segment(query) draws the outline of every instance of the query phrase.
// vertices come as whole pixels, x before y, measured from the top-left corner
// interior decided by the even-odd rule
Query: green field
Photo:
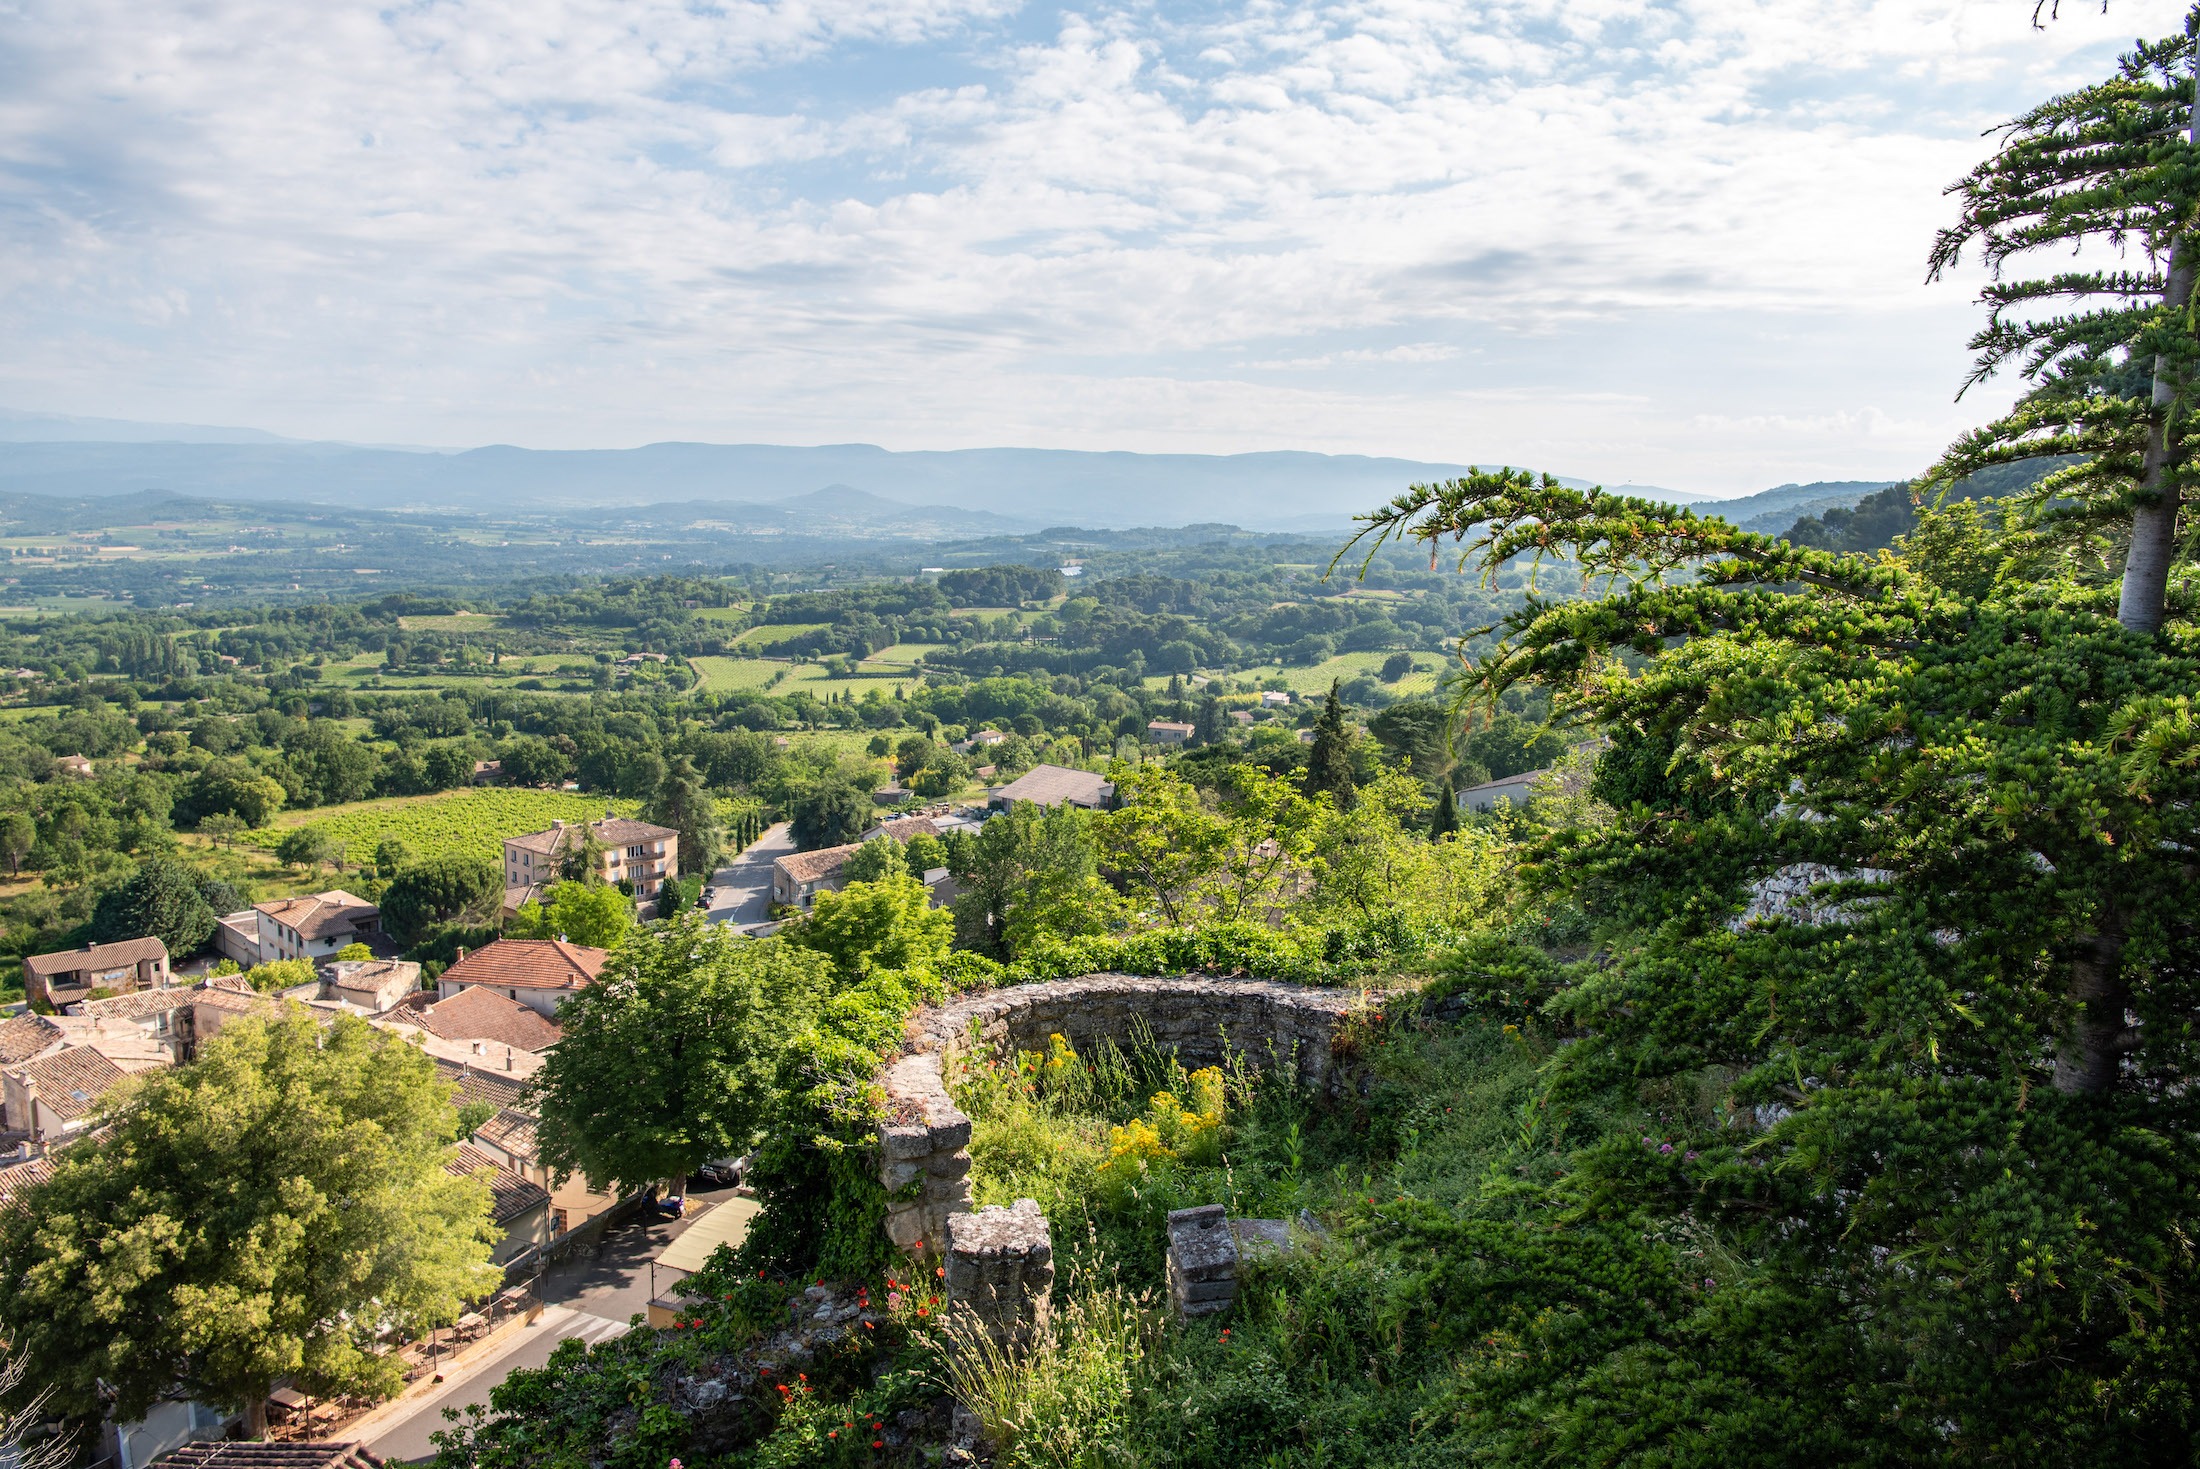
[[[745,619],[749,612],[751,604],[742,603],[724,607],[707,607],[695,609],[694,615],[699,619],[706,622],[736,622]]]
[[[271,848],[285,830],[307,825],[319,826],[346,845],[350,861],[369,859],[376,844],[387,835],[401,839],[416,859],[447,855],[499,857],[504,838],[547,829],[557,818],[572,822],[600,819],[608,808],[630,815],[639,810],[639,803],[577,793],[501,788],[473,788],[428,796],[394,798],[283,813],[270,828],[247,834],[246,841]]]
[[[769,660],[758,658],[733,658],[718,656],[699,656],[689,660],[701,676],[705,690],[716,693],[744,690],[763,690],[775,674],[788,670],[792,665],[783,660]]]
[[[879,651],[862,661],[869,664],[892,664],[909,665],[922,656],[953,646],[948,644],[913,642],[903,642]]]
[[[401,628],[408,631],[476,632],[495,630],[506,625],[505,619],[499,615],[471,612],[445,615],[407,616],[399,619]]]
[[[821,622],[796,624],[766,624],[748,629],[735,640],[735,646],[755,648],[773,642],[823,630],[831,625]]]
[[[1279,675],[1295,694],[1314,696],[1325,695],[1333,679],[1347,681],[1364,673],[1374,677],[1391,653],[1384,651],[1343,653],[1312,667],[1261,667],[1235,676],[1260,682]],[[1381,685],[1387,692],[1400,696],[1431,693],[1436,689],[1438,675],[1450,665],[1441,654],[1414,652],[1416,670],[1393,684]]]

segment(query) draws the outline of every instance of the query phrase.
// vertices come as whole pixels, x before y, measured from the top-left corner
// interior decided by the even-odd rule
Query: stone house
[[[903,817],[881,823],[856,843],[791,854],[773,863],[773,901],[780,905],[809,909],[820,892],[840,890],[846,883],[839,873],[846,860],[868,840],[884,835],[905,842],[917,834],[941,835],[939,824],[927,817]]]
[[[1146,727],[1149,742],[1165,746],[1183,745],[1191,740],[1195,732],[1195,726],[1189,723],[1155,720],[1148,723]]]
[[[89,997],[95,989],[119,993],[170,985],[172,979],[168,952],[159,937],[146,937],[28,957],[24,961],[26,999],[57,1008]]]
[[[93,777],[95,773],[94,762],[80,753],[57,758],[56,769],[59,774],[71,777],[88,779]]]
[[[1550,770],[1534,770],[1496,779],[1461,789],[1455,798],[1462,809],[1483,812],[1492,811],[1500,801],[1525,807],[1537,783],[1551,774]]]
[[[500,1164],[497,1159],[470,1143],[461,1143],[454,1158],[444,1165],[445,1171],[460,1177],[482,1177],[489,1186],[491,1220],[503,1234],[492,1250],[491,1261],[501,1266],[526,1250],[548,1244],[553,1231],[551,1196],[544,1188]]]

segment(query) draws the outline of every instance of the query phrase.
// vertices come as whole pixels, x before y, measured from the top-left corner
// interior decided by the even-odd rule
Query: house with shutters
[[[564,940],[499,939],[479,949],[460,952],[458,959],[437,978],[438,1001],[454,999],[470,988],[481,987],[531,1009],[544,1018],[554,1019],[561,1001],[594,981],[610,955],[605,950],[574,944]]]
[[[625,882],[636,899],[654,900],[666,882],[678,878],[678,831],[609,812],[603,820],[583,825],[557,821],[550,829],[504,840],[504,883],[507,890],[547,887],[563,877],[569,858],[593,840],[598,849],[597,876],[609,886]]]

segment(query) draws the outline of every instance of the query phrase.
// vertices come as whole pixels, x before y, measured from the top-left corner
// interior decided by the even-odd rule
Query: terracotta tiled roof
[[[167,949],[158,937],[143,937],[48,954],[27,957],[23,962],[27,972],[43,975],[74,972],[83,970],[113,968],[167,958]]]
[[[861,844],[856,843],[792,854],[775,860],[774,865],[798,882],[813,882],[828,876],[839,868]]]
[[[573,944],[564,940],[533,940],[499,939],[471,953],[443,972],[441,980],[453,984],[484,984],[507,988],[574,989],[591,982],[600,972],[608,956],[607,951]]]
[[[133,992],[97,1000],[80,1001],[67,1007],[67,1013],[101,1019],[138,1019],[185,1007],[204,997],[206,992],[195,986],[168,986]]]
[[[444,1165],[446,1171],[461,1177],[486,1174],[491,1196],[491,1218],[499,1225],[507,1224],[529,1210],[547,1202],[550,1197],[546,1191],[503,1166],[487,1154],[468,1144],[460,1144],[455,1158]]]
[[[153,1460],[149,1469],[382,1469],[385,1461],[359,1444],[248,1441],[194,1442]]]
[[[56,1165],[55,1156],[50,1152],[37,1158],[0,1168],[0,1208],[14,1208],[22,1193],[52,1178]]]
[[[678,830],[631,818],[618,817],[592,824],[592,829],[606,846],[639,844],[649,842],[678,840]]]
[[[480,1140],[499,1147],[516,1157],[529,1161],[539,1159],[539,1149],[536,1118],[526,1113],[507,1108],[499,1112],[476,1130],[475,1136]]]
[[[475,1102],[483,1102],[500,1109],[518,1109],[525,1099],[526,1089],[522,1083],[486,1074],[438,1057],[435,1062],[439,1079],[457,1086],[456,1100],[460,1106]]]
[[[534,1010],[478,984],[442,1000],[427,992],[416,992],[390,1013],[389,1018],[407,1024],[414,1024],[447,1041],[484,1040],[531,1052],[546,1049],[561,1037],[560,1027]]]
[[[61,1044],[64,1038],[61,1029],[39,1015],[23,1014],[0,1021],[0,1066],[12,1066],[32,1059]]]
[[[13,1069],[19,1075],[36,1084],[40,1103],[66,1121],[75,1121],[96,1111],[102,1097],[129,1074],[95,1049],[87,1046],[68,1049]]]
[[[1045,806],[1059,805],[1065,802],[1088,807],[1102,806],[1113,794],[1113,785],[1097,774],[1043,763],[998,791],[995,798],[1007,801],[1026,801]]]
[[[509,838],[506,844],[542,855],[554,855],[582,840],[581,833],[585,830],[593,833],[604,847],[620,847],[648,842],[677,840],[677,830],[630,818],[612,815],[585,826],[574,824]]]
[[[319,940],[357,932],[362,924],[371,925],[379,916],[376,906],[341,889],[321,893],[255,904],[256,911],[295,931],[304,939]]]

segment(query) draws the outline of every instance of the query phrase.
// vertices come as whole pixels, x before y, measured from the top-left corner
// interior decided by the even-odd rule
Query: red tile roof
[[[35,1082],[40,1103],[66,1121],[75,1121],[96,1111],[103,1096],[129,1074],[97,1050],[87,1046],[71,1048],[13,1069],[27,1080]]]
[[[461,959],[443,972],[441,981],[461,985],[484,984],[503,988],[576,989],[596,979],[608,957],[607,951],[573,944],[565,940],[498,939]]]
[[[535,1011],[481,984],[463,988],[456,995],[441,999],[428,992],[416,992],[389,1014],[389,1019],[418,1026],[443,1039],[453,1041],[485,1040],[531,1052],[543,1050],[560,1040],[561,1028]]]
[[[342,890],[332,891],[256,904],[256,911],[291,929],[307,940],[317,940],[355,933],[363,926],[372,927],[379,917],[377,906]]]
[[[158,937],[142,937],[54,953],[27,957],[23,962],[26,972],[44,975],[113,968],[168,958],[164,943]]]
[[[499,1225],[507,1224],[527,1211],[549,1201],[548,1192],[506,1168],[489,1155],[470,1145],[461,1143],[458,1147],[456,1156],[444,1165],[447,1172],[459,1176],[486,1175],[491,1195],[491,1217]]]
[[[32,1059],[61,1044],[64,1038],[62,1030],[41,1016],[23,1013],[0,1022],[0,1066],[12,1066]]]

